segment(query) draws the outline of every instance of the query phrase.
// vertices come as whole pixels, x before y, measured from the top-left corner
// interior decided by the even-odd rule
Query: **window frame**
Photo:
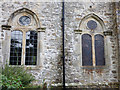
[[[33,30],[34,29],[26,28],[19,28],[19,29],[15,27],[11,28],[9,30],[5,29],[2,29],[5,31],[6,35],[7,36],[5,36],[8,42],[3,43],[5,44],[9,42],[10,43],[6,45],[8,48],[8,53],[5,58],[7,58],[5,60],[7,65],[14,67],[19,67],[23,66],[24,68],[30,70],[28,69],[33,70],[37,70],[42,68],[43,67],[43,63],[45,56],[44,52],[45,54],[44,48],[45,50],[44,45],[45,32],[46,28],[37,28]],[[38,35],[37,44],[38,44],[37,47],[37,64],[35,65],[25,65],[25,58],[24,60],[22,59],[21,58],[22,61],[21,62],[23,61],[24,63],[23,65],[22,62],[21,65],[11,65],[9,64],[10,60],[10,52],[11,38],[11,32],[13,31],[17,31],[15,30],[20,31],[23,33],[26,33],[23,35],[23,39],[24,37],[27,38],[25,36],[27,31],[36,31]],[[22,43],[27,41],[26,40],[26,39],[22,41]],[[25,52],[24,51],[24,56],[25,56]],[[24,58],[26,57],[24,57],[22,57]],[[23,48],[23,45],[22,46]]]
[[[24,68],[30,70],[28,69],[32,70],[30,69],[35,70],[37,70],[42,68],[43,67],[43,63],[45,56],[44,52],[45,54],[44,48],[45,50],[44,45],[45,32],[46,28],[35,28],[37,29],[29,28],[19,28],[18,30],[18,27],[13,27],[8,30],[9,29],[1,29],[4,30],[6,34],[5,33],[5,37],[7,40],[2,44],[8,47],[8,52],[4,58],[5,58],[5,63],[10,66],[15,67],[19,67],[23,66]],[[23,34],[24,32],[23,37],[23,38],[27,38],[25,36],[27,31],[36,31],[38,35],[37,39],[38,37],[37,44],[38,42],[37,49],[37,65],[26,65],[22,63],[20,64],[22,65],[11,65],[9,64],[10,60],[10,52],[11,38],[11,32],[14,31],[16,31],[14,30],[21,31]],[[23,59],[21,59],[22,61],[20,61],[25,63],[25,59],[24,62]],[[22,43],[25,41],[26,43],[26,39],[24,40],[23,39]],[[24,57],[23,58],[25,58],[25,51],[24,53]],[[10,42],[9,43],[9,44],[6,43]],[[9,42],[6,42],[7,41]],[[23,48],[23,45],[22,46]]]
[[[105,66],[106,62],[105,62],[105,39],[104,39],[105,38],[104,35],[101,35],[101,34],[96,34],[94,35],[94,49],[95,49],[95,66]],[[103,51],[103,54],[102,55],[104,56],[102,57],[102,65],[100,65],[101,63],[100,62],[101,60],[99,61],[97,58],[100,58],[97,56],[98,55],[98,52],[96,46],[99,46],[97,44],[99,41],[96,40],[97,37],[99,36],[99,39],[102,39],[100,41],[104,41],[102,43],[99,43],[102,44],[103,47],[100,47],[100,51],[102,53],[102,51]],[[101,50],[103,50],[101,51]],[[99,48],[99,47],[98,47]],[[99,62],[99,63],[98,63]]]
[[[91,14],[88,14],[84,16],[83,17],[80,21],[78,28],[77,27],[74,31],[75,35],[75,46],[74,48],[76,57],[79,62],[79,67],[80,65],[81,69],[105,69],[110,67],[111,61],[110,63],[111,57],[110,53],[112,52],[112,47],[111,43],[110,38],[112,38],[112,31],[106,29],[106,24],[105,26],[104,20],[97,15],[93,13],[89,13]],[[92,33],[96,34],[100,34],[104,36],[104,49],[105,65],[103,66],[82,66],[82,39],[81,35],[84,34],[88,33],[86,34],[92,34]],[[94,30],[90,30],[87,26],[87,23],[89,20],[93,20],[97,22],[97,26]]]
[[[37,65],[33,66],[32,64],[32,66],[28,66],[21,64],[20,67],[22,66],[23,66],[28,69],[41,69],[43,66],[43,62],[45,58],[44,55],[45,57],[44,42],[46,28],[41,25],[38,15],[32,11],[26,8],[23,8],[19,9],[12,13],[8,19],[8,21],[6,25],[2,25],[2,27],[1,27],[3,32],[4,32],[5,37],[3,41],[3,45],[4,47],[2,48],[6,48],[6,51],[2,51],[3,53],[3,59],[5,63],[3,63],[9,65],[9,64],[10,58],[10,52],[11,36],[11,32],[15,30],[23,31],[22,32],[24,36],[22,37],[24,37],[26,33],[24,35],[24,31],[28,31],[30,30],[37,31],[38,35],[38,42],[36,43],[38,43],[37,47],[38,45],[37,49],[38,47],[37,52],[38,50],[37,55],[38,53],[37,57],[38,55],[37,60]],[[26,15],[30,17],[31,19],[31,23],[28,25],[21,25],[19,22],[19,18],[22,16],[26,16]],[[17,67],[15,66],[19,67],[18,65],[10,65],[10,66]],[[25,42],[24,39],[23,41]],[[22,60],[21,63],[23,60],[22,58]],[[24,56],[23,58],[25,58]]]
[[[81,44],[81,48],[82,48],[82,66],[92,66],[93,65],[93,53],[92,52],[93,52],[93,47],[92,47],[92,35],[89,34],[83,34],[83,35],[81,35],[81,40],[82,42],[81,42],[82,44]],[[85,38],[86,38],[86,36],[89,37],[89,43],[88,43],[88,41],[87,41],[87,44],[86,44],[86,39]],[[87,53],[88,56],[87,56],[87,61],[86,61],[86,58],[83,57],[86,57],[85,55],[86,55],[86,53]],[[85,55],[83,55],[83,53],[85,51],[85,53],[84,53]],[[88,45],[89,44],[88,48],[86,45]],[[84,50],[84,49],[87,49],[87,50]],[[86,63],[86,62],[89,62],[89,63]],[[88,53],[90,54],[88,55]],[[88,60],[88,59],[90,59]],[[88,64],[90,64],[88,65]],[[88,38],[87,38],[88,39]],[[85,40],[85,41],[84,40]],[[85,47],[86,46],[86,47]],[[89,49],[89,50],[88,49]],[[86,52],[87,51],[87,52]],[[89,57],[89,58],[88,58]]]
[[[98,33],[85,32],[81,32],[83,33],[80,33],[80,38],[79,36],[80,42],[80,55],[81,65],[80,66],[84,68],[91,67],[91,68],[94,67],[100,68],[99,67],[101,68],[102,66],[103,68],[107,66],[106,63],[106,57],[107,59],[106,55],[107,57],[106,53],[107,55],[106,46],[106,37],[102,32]],[[92,58],[93,56],[92,61],[93,65],[91,66],[83,66],[82,63],[82,35],[85,35],[83,34],[87,34],[91,35],[92,41]],[[105,61],[105,65],[98,65],[100,66],[96,65],[95,54],[95,40],[94,36],[97,35],[98,35],[98,34],[103,36],[104,38],[104,55]]]
[[[38,46],[39,38],[38,37],[40,36],[37,36],[37,55],[37,60],[36,65],[25,65],[25,59],[26,45],[26,33],[30,31],[34,31],[38,33],[36,34],[38,35],[39,32],[35,30],[31,30],[27,29],[29,30],[23,29],[19,29],[17,30],[11,30],[11,32],[15,31],[19,31],[22,32],[22,36],[23,34],[22,39],[22,50],[21,54],[22,52],[21,57],[21,65],[10,65],[10,62],[9,65],[12,66],[22,66],[31,67],[35,67],[39,65],[38,56],[39,50]],[[10,46],[11,44],[11,37],[10,38]],[[9,63],[10,61],[10,54],[9,56]],[[9,35],[11,36],[13,35]]]
[[[10,64],[10,57],[11,57],[10,55],[11,55],[11,39],[12,39],[12,32],[14,32],[14,31],[18,31],[22,33],[22,46],[21,49],[23,48],[23,32],[19,30],[14,30],[11,32],[11,37],[10,37],[10,55],[9,55],[10,57],[9,57],[9,65],[12,65]],[[21,60],[22,60],[22,50],[21,50],[21,60],[20,60],[21,62],[20,62],[21,63],[22,61]],[[21,65],[21,64],[20,64]]]
[[[37,65],[38,55],[38,32],[34,30],[29,30],[31,31],[27,31],[25,36],[25,38],[27,34],[27,33],[32,31],[36,33],[37,33],[37,48],[36,46],[37,52],[36,51],[37,56],[37,59],[35,63],[37,63],[34,65]],[[25,43],[26,43],[25,46],[25,66],[26,64],[26,56],[27,58],[26,53],[29,53],[26,51],[27,47],[26,49],[27,42],[27,38],[26,38]],[[31,40],[30,38],[29,42]],[[30,57],[29,55],[28,57]],[[35,47],[34,46],[34,48],[35,48]],[[28,66],[28,65],[27,64],[27,66]]]

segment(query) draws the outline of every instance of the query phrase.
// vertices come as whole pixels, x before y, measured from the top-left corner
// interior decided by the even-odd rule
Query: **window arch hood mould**
[[[39,28],[40,28],[41,25],[39,20],[36,14],[30,10],[25,8],[21,8],[23,9],[20,9],[11,14],[11,15],[8,21],[7,25],[8,25],[12,26],[12,30],[15,30],[19,28],[19,29],[24,27],[26,29],[30,28],[28,29],[33,30]]]
[[[83,18],[80,22],[79,27],[81,31],[82,29],[83,33],[84,31],[87,32],[85,31],[90,32],[91,31],[88,25],[88,22],[93,21],[95,22],[97,26],[92,26],[96,28],[94,28],[94,32],[98,33],[96,32],[101,32],[101,33],[105,31],[105,27],[104,23],[102,19],[96,15],[92,13],[93,14],[90,14],[84,17]]]

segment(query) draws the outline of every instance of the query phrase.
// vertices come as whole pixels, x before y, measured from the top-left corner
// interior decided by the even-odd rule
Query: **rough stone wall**
[[[2,64],[2,60],[1,62],[2,58],[2,38],[1,40],[2,36],[1,38],[2,34],[1,27],[0,29],[0,67]],[[2,18],[0,18],[0,26],[1,24],[2,26],[1,20]],[[1,9],[3,8],[0,7],[0,12],[1,13],[2,9],[1,11]],[[0,15],[0,17],[3,15],[1,14]],[[0,3],[0,5],[1,7],[1,4],[3,3]]]
[[[0,74],[2,69],[1,66],[2,68],[2,34],[3,36],[2,31],[0,27]],[[2,21],[1,23],[2,18],[2,14],[0,14],[0,25],[2,25]],[[2,3],[0,3],[0,13],[2,13]]]
[[[117,44],[116,46],[117,41],[115,29],[113,26],[115,21],[113,13],[114,13],[114,7],[113,3],[80,3],[76,2],[74,3],[65,3],[65,22],[66,24],[65,29],[66,43],[65,41],[66,47],[65,46],[66,52],[66,82],[69,83],[78,83],[82,84],[99,83],[104,83],[117,82],[118,80],[118,67],[117,62],[118,64],[117,51]],[[107,62],[109,62],[107,67],[103,69],[102,68],[102,67],[98,69],[96,68],[89,69],[91,68],[83,69],[80,65],[80,60],[78,59],[79,55],[77,54],[75,54],[77,49],[79,50],[79,47],[78,49],[76,45],[75,47],[75,43],[78,43],[79,38],[78,40],[77,34],[76,36],[73,31],[79,29],[79,25],[82,18],[91,13],[93,13],[95,14],[102,19],[105,24],[106,31],[113,31],[113,36],[106,36],[108,44],[107,49],[108,55]],[[92,5],[92,9],[91,7]]]
[[[10,19],[11,14],[18,10],[22,8],[26,8],[31,10],[35,13],[36,13],[40,21],[41,25],[41,27],[45,27],[46,28],[44,38],[43,36],[44,47],[44,51],[45,59],[41,61],[43,61],[43,65],[39,69],[33,70],[28,70],[35,76],[38,81],[38,83],[42,83],[42,81],[44,78],[46,82],[51,82],[49,83],[57,82],[61,82],[62,79],[61,74],[62,74],[61,71],[62,62],[61,61],[61,45],[62,41],[61,20],[61,3],[51,2],[53,3],[48,3],[30,2],[14,2],[8,3],[10,2],[5,2],[1,4],[2,12],[2,21],[1,25],[6,25],[8,22],[9,17]],[[9,59],[9,53],[6,53],[10,50],[9,45],[11,44],[7,44],[6,48],[5,48],[3,48],[3,51],[7,50],[5,51],[7,52],[3,53],[4,59],[3,58],[4,62],[8,57]],[[3,42],[9,42],[8,38],[10,38],[10,31],[4,31],[5,33],[6,38],[5,39]]]
[[[119,81],[120,83],[120,2],[117,2],[116,5],[116,11],[117,19],[117,23],[118,35],[118,40],[119,48],[119,52],[118,57],[119,55],[118,63],[119,67],[118,65],[118,71]]]
[[[73,2],[66,2],[65,5],[65,52],[66,58],[65,56],[66,70],[66,83],[76,83],[80,85],[87,85],[92,83],[95,84],[108,84],[112,82],[118,82],[118,53],[117,49],[118,49],[116,33],[116,28],[113,27],[115,21],[113,13],[114,15],[114,9],[115,7],[113,3],[97,3],[99,2],[93,3]],[[3,2],[5,3],[0,3],[0,12],[2,13],[0,17],[0,21],[1,25],[5,25],[7,24],[11,14],[18,10],[22,8],[27,8],[31,10],[35,13],[36,13],[39,19],[42,26],[46,28],[45,33],[43,38],[44,44],[44,54],[45,58],[43,61],[43,66],[38,69],[33,70],[29,70],[36,78],[38,81],[38,83],[42,83],[43,78],[48,83],[62,83],[62,33],[61,20],[62,16],[61,9],[62,11],[62,6],[61,2],[44,3],[36,2],[14,2],[8,3],[10,2]],[[93,13],[102,19],[105,25],[106,30],[104,31],[113,31],[113,35],[111,36],[106,36],[107,46],[106,52],[108,53],[107,60],[107,65],[106,67],[94,68],[96,67],[90,68],[83,68],[80,64],[81,60],[78,59],[79,55],[75,53],[77,52],[77,48],[79,50],[76,45],[79,41],[77,36],[74,31],[75,30],[79,29],[79,25],[81,21],[86,15]],[[9,53],[7,53],[7,51],[9,52],[9,45],[11,44],[7,44],[6,48],[7,49],[3,48],[1,44],[2,37],[3,39],[3,44],[5,41],[9,41],[8,38],[10,38],[10,32],[8,31],[4,31],[2,32],[0,28],[0,58],[4,57],[3,58],[4,62],[8,57],[9,59]],[[1,47],[4,52],[6,49],[6,52],[2,54],[1,53]],[[118,17],[119,19],[119,14]]]

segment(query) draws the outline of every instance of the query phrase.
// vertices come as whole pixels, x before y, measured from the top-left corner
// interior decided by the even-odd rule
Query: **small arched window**
[[[95,37],[94,41],[95,39],[95,54],[96,66],[100,66],[105,65],[105,61],[104,50],[104,37],[102,35],[99,34],[95,35],[94,39]]]
[[[92,65],[97,66],[101,66],[105,65],[105,61],[104,50],[104,36],[100,35],[101,34],[93,35],[92,36],[88,34],[83,34],[82,37],[82,66],[94,66]]]
[[[35,13],[30,10],[24,8],[19,10],[15,12],[14,12],[9,20],[8,24],[12,26],[13,26],[11,34],[11,41],[10,58],[10,65],[38,65],[39,63],[37,59],[40,58],[37,54],[40,53],[38,49],[40,48],[36,47],[39,45],[37,45],[40,40],[40,38],[38,41],[38,29],[40,28],[39,25],[39,21]],[[13,15],[14,17],[14,18],[12,17]],[[18,30],[20,31],[17,31]]]
[[[26,48],[25,61],[25,65],[36,65],[37,61],[37,32],[35,31],[28,31],[26,34]]]
[[[10,53],[10,65],[21,65],[21,61],[22,51],[22,45],[23,35],[21,31],[12,31],[11,34],[11,40]]]
[[[37,32],[35,31],[30,31],[26,32],[26,42],[25,39],[24,37],[23,39],[23,35],[21,31],[15,31],[11,32],[11,41],[10,56],[10,65],[21,65],[21,61],[23,60],[24,61],[22,58],[23,56],[24,58],[24,54],[23,51],[24,53],[24,48],[26,48],[25,53],[25,61],[25,65],[36,65],[37,63]],[[23,43],[25,42],[27,43],[25,44]],[[26,45],[24,46],[26,47],[22,46],[23,45]]]
[[[78,31],[81,31],[80,37],[81,47],[80,52],[81,54],[80,59],[83,59],[81,60],[82,62],[82,66],[104,66],[105,64],[105,56],[104,45],[105,47],[104,42],[104,34],[103,34],[105,27],[104,29],[104,25],[103,21],[96,15],[94,14],[90,14],[86,16],[81,20],[80,25],[80,30],[77,31],[78,34]]]
[[[38,16],[32,11],[26,8],[23,8],[18,10],[14,12],[13,12],[8,20],[7,25],[2,25],[2,30],[6,30],[5,33],[6,37],[5,35],[6,40],[4,40],[3,45],[6,50],[7,51],[3,52],[3,60],[7,62],[4,62],[10,65],[22,65],[26,68],[30,67],[30,69],[38,69],[43,66],[44,55],[44,44],[45,28],[41,26]],[[7,60],[9,61],[6,61]]]
[[[85,66],[92,66],[92,39],[91,35],[87,34],[83,34],[82,37],[82,65]]]

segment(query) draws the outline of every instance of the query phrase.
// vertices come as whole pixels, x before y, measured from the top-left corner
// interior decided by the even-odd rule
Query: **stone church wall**
[[[117,19],[117,23],[118,27],[117,25],[118,33],[118,38],[119,50],[119,54],[118,65],[119,63],[118,70],[119,81],[120,83],[120,9],[119,5],[120,7],[120,2],[116,3],[116,11]]]
[[[80,3],[76,2],[78,3],[66,3],[65,6],[66,15],[65,13],[66,19],[65,18],[66,25],[65,29],[66,41],[66,80],[69,84],[69,82],[73,83],[72,82],[76,83],[75,82],[83,84],[98,83],[103,83],[118,82],[118,64],[118,54],[117,49],[118,45],[116,45],[117,41],[116,34],[118,33],[114,32],[117,30],[113,27],[114,25],[115,20],[114,17],[114,3],[108,3],[110,2],[104,3]],[[82,18],[91,13],[93,13],[95,14],[102,19],[105,25],[106,31],[113,31],[113,35],[111,36],[106,36],[107,42],[108,40],[106,52],[108,52],[108,56],[106,62],[108,65],[107,67],[103,68],[102,67],[97,69],[98,68],[84,68],[80,67],[80,62],[78,52],[76,55],[77,50],[79,50],[78,45],[79,47],[79,44],[75,44],[79,41],[78,34],[75,35],[74,30],[78,30],[79,29],[79,25],[82,19]]]
[[[120,71],[118,73],[118,64],[120,68],[120,58],[117,57],[120,56],[120,52],[118,56],[118,37],[120,41],[120,34],[119,37],[115,26],[117,20],[118,24],[118,30],[120,30],[119,27],[119,18],[120,20],[119,13],[115,15],[119,10],[119,4],[117,3],[115,4],[110,2],[97,2],[93,3],[75,2],[65,2],[65,48],[66,78],[66,83],[69,83],[67,84],[73,83],[73,85],[79,85],[104,84],[109,85],[110,83],[114,83],[118,82],[118,78],[120,78],[118,74]],[[40,35],[42,35],[40,43],[42,43],[42,45],[40,49],[43,53],[42,61],[40,66],[38,67],[40,68],[28,68],[28,71],[34,75],[38,81],[36,82],[40,84],[45,78],[45,82],[52,84],[53,83],[62,83],[62,24],[61,20],[62,16],[62,3],[60,2],[46,2],[48,3],[42,2],[1,2],[0,5],[0,21],[1,25],[7,25],[9,19],[12,14],[13,13],[18,10],[24,8],[26,8],[34,12],[38,17],[40,21],[40,27],[44,27],[45,28],[45,32]],[[81,63],[79,49],[80,51],[80,40],[79,38],[82,32],[76,34],[76,30],[80,30],[80,22],[82,22],[83,18],[91,14],[93,14],[97,16],[101,19],[101,21],[97,20],[99,22],[103,22],[104,24],[105,30],[102,32],[107,31],[112,31],[112,35],[109,35],[105,36],[105,50],[106,66],[98,67],[82,67]],[[7,42],[9,42],[11,34],[10,35],[10,30],[2,30],[0,27],[0,64],[3,60],[5,65],[5,63],[8,59],[9,61],[10,43]],[[116,4],[118,6],[117,7],[118,11],[115,11]],[[117,18],[116,20],[115,18],[116,16]]]
[[[61,82],[62,78],[61,71],[62,62],[61,61],[61,54],[62,46],[61,48],[62,39],[61,22],[61,3],[42,3],[36,2],[38,3],[30,2],[14,2],[8,3],[10,2],[4,2],[6,3],[2,3],[2,11],[1,9],[2,15],[1,19],[2,25],[6,25],[8,22],[9,17],[10,19],[11,14],[18,10],[22,8],[26,8],[31,10],[35,13],[36,13],[40,21],[42,27],[46,28],[45,33],[44,32],[43,37],[41,37],[43,41],[42,42],[44,43],[44,47],[40,50],[44,50],[44,55],[45,57],[43,61],[41,66],[39,68],[35,69],[29,70],[35,76],[38,81],[39,79],[38,83],[41,83],[44,78],[46,82],[54,83],[52,82]],[[5,61],[9,59],[9,53],[8,53],[10,49],[10,44],[6,44],[6,43],[11,41],[9,41],[10,35],[10,31],[5,30],[3,31],[4,35],[3,46],[5,48],[1,48],[3,49],[3,54],[2,54],[4,58],[2,59]]]

